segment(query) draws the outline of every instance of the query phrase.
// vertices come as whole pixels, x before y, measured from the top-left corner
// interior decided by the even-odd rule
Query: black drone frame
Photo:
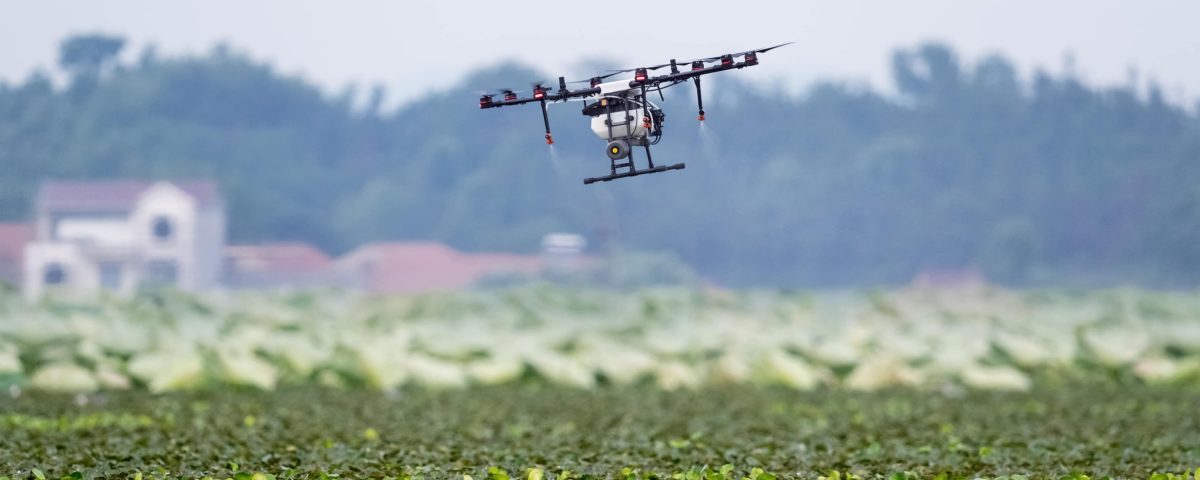
[[[681,71],[675,58],[664,64],[614,71],[608,74],[590,79],[590,88],[569,90],[564,77],[558,77],[558,91],[550,91],[539,83],[533,86],[531,98],[519,98],[512,89],[504,89],[502,100],[493,100],[494,94],[482,94],[478,100],[481,109],[521,105],[535,102],[540,104],[545,130],[545,138],[548,145],[554,144],[546,104],[594,97],[602,93],[598,86],[604,78],[621,73],[634,72],[635,76],[628,84],[630,90],[639,90],[640,94],[633,97],[633,101],[640,104],[645,119],[651,118],[646,93],[657,92],[662,99],[662,90],[691,80],[695,86],[699,121],[705,121],[701,84],[701,76],[709,74],[758,65],[757,54],[790,44],[790,42],[770,47],[690,61],[690,70]],[[617,179],[686,168],[684,163],[655,167],[649,148],[652,143],[647,141],[643,143],[647,158],[648,167],[640,170],[635,167],[632,151],[628,152],[628,162],[618,163],[620,159],[611,157],[611,175],[584,179],[584,183],[605,182]],[[634,118],[626,113],[626,118],[613,123],[612,112],[606,111],[610,140],[614,126],[625,126],[629,133]],[[649,72],[670,66],[669,74],[650,76]],[[741,61],[737,61],[736,57],[742,57]],[[710,67],[706,63],[716,63]],[[621,173],[617,169],[627,169]]]

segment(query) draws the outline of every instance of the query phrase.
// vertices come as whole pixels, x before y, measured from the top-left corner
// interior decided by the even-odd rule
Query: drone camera
[[[750,52],[745,54],[744,59],[744,63],[747,65],[758,65],[757,54],[754,52]]]
[[[489,95],[481,95],[479,102],[480,108],[487,108],[493,105],[492,97]]]
[[[642,82],[646,81],[648,77],[647,68],[639,68],[635,70],[635,81]]]
[[[731,66],[734,64],[734,60],[732,55],[727,54],[721,57],[721,65],[724,66]]]

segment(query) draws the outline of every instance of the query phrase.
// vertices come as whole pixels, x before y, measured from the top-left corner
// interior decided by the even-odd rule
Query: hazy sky
[[[608,59],[631,65],[715,54],[791,41],[797,44],[765,55],[762,67],[742,77],[798,89],[815,78],[835,78],[889,88],[888,55],[895,48],[934,39],[950,43],[968,60],[996,51],[1014,59],[1026,76],[1036,66],[1060,72],[1067,52],[1073,53],[1077,73],[1091,84],[1126,84],[1134,66],[1142,83],[1156,79],[1173,101],[1190,101],[1200,94],[1200,27],[1200,1],[1051,0],[773,1],[687,1],[430,2],[369,0],[75,0],[0,0],[0,80],[21,81],[35,68],[54,70],[57,43],[70,32],[99,31],[122,34],[131,40],[130,58],[151,42],[164,54],[205,51],[220,40],[291,73],[299,73],[333,90],[352,82],[388,85],[393,99],[459,80],[469,69],[513,58],[555,73],[569,73],[583,57]]]

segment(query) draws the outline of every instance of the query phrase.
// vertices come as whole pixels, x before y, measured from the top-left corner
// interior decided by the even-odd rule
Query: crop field
[[[717,385],[779,385],[801,390],[829,387],[864,391],[896,386],[1028,391],[1038,379],[1101,379],[1126,384],[1195,384],[1200,375],[1200,295],[1122,290],[1085,293],[1008,291],[993,289],[947,291],[909,290],[852,293],[710,292],[664,289],[629,293],[534,287],[447,295],[373,297],[342,292],[244,293],[197,297],[164,292],[132,298],[56,298],[29,305],[11,293],[0,298],[0,386],[70,392],[133,389],[159,392],[231,385],[271,390],[283,385],[319,385],[391,391],[404,386],[450,388],[520,382],[532,377],[575,388],[649,384],[667,390]]]
[[[34,393],[0,401],[0,469],[13,478],[30,478],[34,467],[51,479],[77,472],[89,478],[187,478],[250,478],[253,472],[280,478],[502,478],[501,469],[513,478],[633,478],[742,479],[759,467],[770,478],[951,478],[971,478],[1022,475],[1028,478],[1149,478],[1154,471],[1179,474],[1196,469],[1200,453],[1200,392],[1190,388],[1083,385],[1026,392],[925,392],[909,388],[864,392],[837,390],[800,391],[779,387],[712,387],[671,392],[647,387],[616,387],[587,390],[532,382],[445,390],[405,389],[391,393],[304,387],[268,392],[227,389],[157,395],[135,392],[115,392],[76,398],[70,395]]]
[[[374,297],[345,292],[185,294],[158,291],[133,298],[59,297],[28,304],[10,291],[0,296],[0,478],[463,478],[484,479],[643,478],[716,479],[1018,478],[1192,478],[1200,464],[1200,295],[1190,292],[1103,291],[909,290],[824,293],[741,291],[645,290],[631,293],[540,286],[445,295]]]

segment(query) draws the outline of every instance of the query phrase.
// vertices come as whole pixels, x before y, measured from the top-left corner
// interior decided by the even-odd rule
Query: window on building
[[[169,242],[173,240],[174,230],[174,226],[170,219],[166,217],[161,216],[155,218],[152,224],[152,232],[154,240],[161,242]]]
[[[148,262],[146,267],[145,284],[151,287],[175,286],[177,282],[178,270],[176,262],[169,260],[153,260]]]
[[[122,264],[119,262],[101,262],[99,266],[101,287],[110,290],[116,290],[120,289],[122,281]]]
[[[46,285],[61,285],[67,283],[67,273],[64,267],[58,263],[50,263],[44,267],[43,283]]]

